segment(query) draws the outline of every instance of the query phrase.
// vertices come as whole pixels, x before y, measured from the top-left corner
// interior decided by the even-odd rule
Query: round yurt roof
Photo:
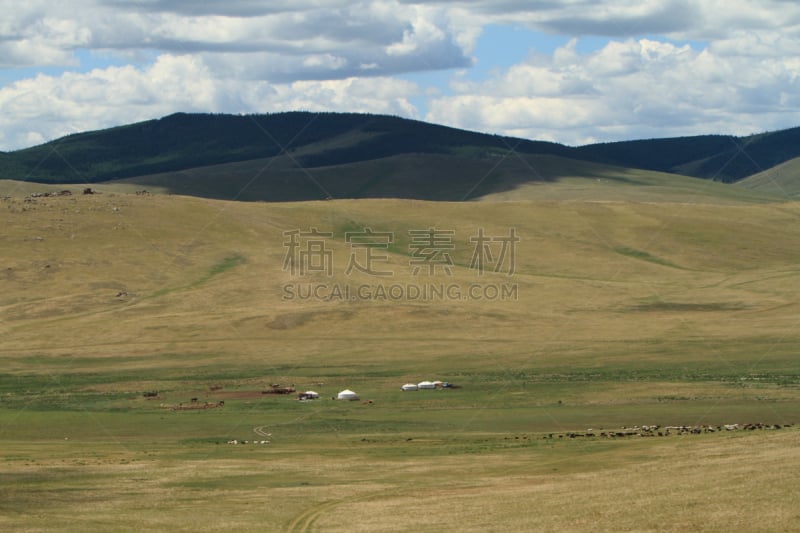
[[[338,398],[343,399],[357,398],[357,394],[354,391],[347,389],[344,390],[338,393]]]

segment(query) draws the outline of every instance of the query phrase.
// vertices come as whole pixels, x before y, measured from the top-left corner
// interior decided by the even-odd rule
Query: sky
[[[0,151],[8,151],[39,144],[67,134],[158,118],[175,112],[268,113],[293,110],[385,113],[473,130],[576,145],[619,140],[714,133],[744,135],[800,125],[800,3],[795,0],[477,0],[449,1],[370,0],[351,2],[336,0],[249,1],[245,0],[72,0],[68,2],[0,0]]]

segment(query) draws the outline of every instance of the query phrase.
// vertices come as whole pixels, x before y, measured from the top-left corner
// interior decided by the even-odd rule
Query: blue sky
[[[18,149],[71,133],[159,117],[178,111],[201,112],[262,113],[296,109],[390,113],[474,130],[575,144],[636,138],[717,133],[745,134],[800,125],[800,6],[787,1],[649,0],[488,1],[296,0],[292,2],[153,0],[73,0],[68,6],[35,0],[24,3],[0,0],[0,150]]]

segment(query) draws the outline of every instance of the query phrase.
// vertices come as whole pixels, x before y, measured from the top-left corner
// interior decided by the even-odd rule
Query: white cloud
[[[796,37],[800,31],[800,4],[791,0],[660,0],[458,0],[425,1],[427,5],[445,6],[450,10],[461,9],[468,13],[470,19],[480,21],[481,25],[490,23],[501,24],[525,25],[533,29],[553,34],[576,36],[596,35],[616,38],[637,37],[648,35],[664,35],[674,39],[707,41],[723,39],[736,33],[781,29]],[[410,4],[419,3],[411,0]]]
[[[447,9],[403,5],[393,0],[376,0],[357,3],[322,1],[258,8],[258,2],[234,2],[229,6],[221,2],[204,3],[205,9],[196,9],[195,2],[77,0],[72,11],[34,1],[25,11],[12,8],[9,1],[0,1],[0,9],[5,8],[0,25],[5,45],[33,48],[29,53],[13,55],[15,61],[4,60],[8,65],[35,66],[65,64],[74,51],[80,49],[129,51],[152,50],[176,54],[201,53],[207,56],[218,54],[216,63],[247,62],[250,54],[280,59],[281,68],[260,68],[259,77],[273,81],[290,81],[296,69],[301,79],[349,78],[360,64],[377,64],[376,74],[385,75],[431,68],[450,68],[467,66],[469,61],[459,43],[463,38],[449,22]],[[326,55],[341,58],[330,68],[324,61],[314,70],[308,70],[308,59]],[[37,50],[35,46],[46,46],[47,50]],[[349,71],[343,65],[355,65]]]
[[[720,132],[742,134],[797,125],[800,117],[800,60],[777,47],[772,57],[755,57],[735,54],[737,47],[725,47],[726,54],[714,51],[713,47],[700,50],[649,39],[613,41],[593,53],[577,53],[575,40],[548,57],[539,55],[505,70],[500,77],[482,82],[453,83],[455,94],[442,96],[432,100],[426,119],[459,127],[579,144],[594,140],[611,140]]]
[[[342,111],[390,114],[413,117],[418,113],[408,99],[418,91],[417,87],[409,82],[388,78],[351,78],[343,80],[317,81],[301,81],[286,85],[275,86],[277,93],[276,98],[271,103],[274,109],[300,109],[314,111]]]
[[[778,0],[620,0],[600,2],[593,0],[279,0],[268,2],[241,0],[74,0],[67,2],[0,0],[0,68],[13,73],[19,68],[62,67],[65,74],[33,75],[0,87],[0,149],[10,149],[67,133],[154,117],[178,111],[255,112],[302,108],[347,111],[376,111],[417,117],[412,97],[429,101],[427,120],[480,130],[577,143],[593,140],[715,132],[743,133],[798,124],[800,57],[800,3]],[[450,94],[442,87],[419,87],[396,77],[407,73],[470,68],[482,28],[489,24],[503,24],[575,38],[550,56],[536,54],[484,81],[454,74]],[[124,66],[89,70],[80,59],[99,53]],[[593,52],[580,51],[580,40],[586,35],[612,37],[608,44]]]
[[[68,65],[73,66],[78,64],[71,53],[65,51],[41,41],[34,41],[26,39],[9,42],[0,42],[0,68],[9,68],[29,66],[33,63],[44,66],[47,65]]]
[[[413,116],[418,112],[408,99],[419,91],[417,86],[410,82],[384,77],[318,81],[300,81],[289,84],[273,84],[263,81],[216,78],[200,59],[192,56],[160,55],[152,65],[143,70],[130,66],[96,69],[86,73],[66,73],[58,77],[41,75],[31,79],[22,80],[0,89],[0,145],[14,149],[72,133],[134,122],[166,115],[177,111],[202,112],[259,113],[292,110],[369,112]]]

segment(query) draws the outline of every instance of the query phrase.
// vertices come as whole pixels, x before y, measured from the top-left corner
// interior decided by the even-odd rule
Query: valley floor
[[[711,531],[796,529],[799,513],[800,419],[800,206],[793,204],[547,201],[444,203],[386,200],[259,204],[106,191],[99,195],[0,199],[0,464],[0,529],[4,531],[171,530],[395,531],[402,528],[447,527],[468,531],[563,530]],[[325,231],[332,272],[291,272],[292,234],[308,233]],[[420,253],[414,230],[452,230],[449,272],[414,273]],[[375,251],[391,276],[384,279],[350,267],[355,251],[348,236],[368,229],[392,234],[393,240]],[[474,236],[519,237],[513,267],[478,272],[473,261]],[[287,286],[403,286],[403,296],[353,299],[287,296]],[[408,298],[408,288],[439,283],[462,290],[427,300]],[[402,384],[443,380],[457,387],[403,393]],[[356,390],[361,400],[350,402],[330,399],[343,389]],[[488,289],[513,285],[508,298],[486,297]],[[297,401],[296,392],[319,391],[319,401]],[[271,394],[273,385],[295,389],[291,394]],[[462,298],[472,286],[481,288],[476,298]]]

